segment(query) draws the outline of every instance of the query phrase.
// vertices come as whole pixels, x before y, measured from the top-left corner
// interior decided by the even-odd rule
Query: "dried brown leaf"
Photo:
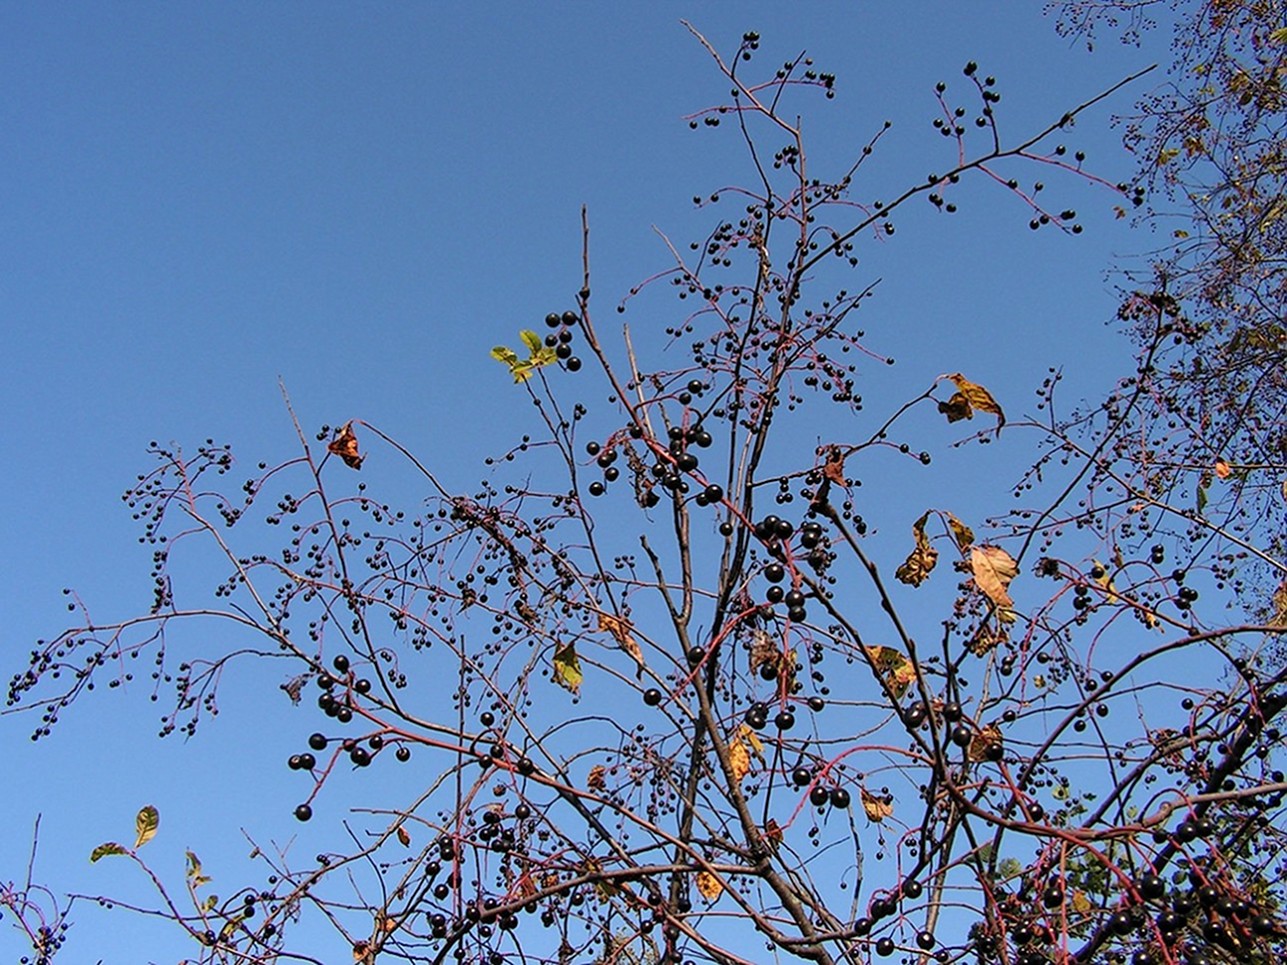
[[[359,471],[366,456],[359,453],[357,438],[352,428],[351,420],[338,430],[334,438],[329,442],[327,447],[329,452],[340,457],[346,466]]]
[[[915,540],[915,546],[907,558],[895,571],[895,576],[899,581],[912,586],[918,586],[926,580],[936,564],[939,553],[931,544],[925,532],[925,528],[930,512],[926,511],[913,525]]]
[[[970,563],[976,585],[996,606],[999,618],[1004,622],[1012,622],[1015,618],[1012,610],[1014,603],[1008,592],[1008,586],[1018,574],[1018,566],[1008,552],[996,546],[974,546],[971,551]]]
[[[893,807],[891,802],[862,788],[860,794],[862,805],[867,816],[873,823],[881,823],[885,818],[893,815]]]
[[[604,612],[598,612],[598,630],[612,635],[617,642],[635,661],[641,672],[645,665],[641,648],[630,632],[631,626],[626,620]]]
[[[947,417],[949,422],[972,418],[974,410],[997,416],[997,429],[998,435],[1006,420],[1002,409],[987,389],[966,379],[961,373],[954,373],[947,376],[956,386],[957,391],[947,403],[940,403],[939,408]]]

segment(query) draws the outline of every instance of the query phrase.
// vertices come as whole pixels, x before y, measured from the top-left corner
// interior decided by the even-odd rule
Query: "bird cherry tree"
[[[299,442],[291,456],[246,473],[226,446],[152,447],[156,463],[125,495],[156,555],[149,612],[101,623],[76,601],[80,623],[37,645],[10,683],[8,713],[30,713],[42,741],[63,717],[146,665],[167,704],[163,735],[190,735],[219,708],[222,678],[232,664],[259,661],[276,673],[300,720],[288,766],[300,775],[294,819],[335,828],[333,847],[314,858],[257,847],[262,873],[215,898],[195,851],[184,870],[154,866],[146,849],[163,815],[143,806],[133,838],[103,844],[91,856],[151,882],[157,913],[192,938],[190,961],[227,963],[314,962],[318,934],[356,962],[642,962],[1005,963],[1278,961],[1287,949],[1279,905],[1285,780],[1275,768],[1287,687],[1258,660],[1276,625],[1229,622],[1200,604],[1226,576],[1186,505],[1119,474],[1104,454],[1121,448],[1149,384],[1137,378],[1075,426],[1056,417],[1058,372],[1043,384],[1038,417],[1008,415],[990,390],[953,370],[873,415],[858,390],[864,373],[891,363],[860,329],[874,281],[862,278],[861,247],[881,242],[913,203],[954,214],[974,184],[1014,209],[1020,228],[1081,233],[1076,215],[1018,176],[1139,197],[1096,176],[1059,142],[1092,101],[1055,112],[1046,127],[1007,141],[996,82],[973,63],[931,95],[945,153],[894,197],[871,199],[862,178],[889,125],[841,166],[808,155],[796,100],[832,97],[838,81],[802,54],[762,72],[759,35],[749,32],[727,58],[698,34],[730,95],[687,119],[695,130],[734,127],[751,176],[697,201],[715,214],[711,232],[686,248],[666,241],[671,262],[605,310],[592,291],[588,217],[575,294],[492,355],[536,428],[491,461],[479,487],[454,491],[434,464],[361,417],[309,430],[286,402]],[[950,478],[937,504],[911,511],[868,472],[893,460],[907,473],[930,471],[922,412],[952,431],[984,478],[1001,432],[1043,442],[1030,473],[999,493],[993,519],[969,516]],[[45,963],[69,935],[66,901],[29,884],[2,897]],[[414,795],[347,813],[338,773],[414,772]],[[429,499],[414,513],[376,496],[382,464],[414,470]],[[1141,360],[1184,327],[1176,305],[1161,292],[1129,303],[1156,331]],[[183,559],[213,551],[223,571],[212,587],[188,586]],[[609,332],[643,305],[671,322]],[[221,625],[219,636],[182,634],[189,623]]]

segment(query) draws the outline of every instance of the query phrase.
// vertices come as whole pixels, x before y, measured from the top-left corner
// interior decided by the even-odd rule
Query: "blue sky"
[[[147,463],[147,443],[230,441],[248,465],[286,452],[292,434],[277,388],[282,379],[307,427],[359,416],[386,429],[461,488],[477,482],[483,459],[520,435],[527,414],[487,350],[571,303],[580,282],[580,205],[589,205],[596,299],[602,319],[632,284],[668,264],[654,227],[682,243],[703,236],[717,214],[695,210],[691,199],[747,176],[733,131],[690,131],[684,116],[723,99],[726,85],[679,21],[686,17],[723,52],[757,29],[767,64],[808,49],[819,67],[839,75],[835,102],[812,99],[806,125],[816,164],[840,167],[889,119],[894,122],[859,192],[886,197],[948,162],[931,125],[935,81],[957,82],[966,59],[999,78],[1003,130],[1020,136],[1165,53],[1101,43],[1093,54],[1058,37],[1036,3],[655,3],[284,4],[13,4],[0,8],[0,305],[8,339],[0,389],[8,441],[2,464],[6,676],[21,665],[32,640],[60,630],[69,585],[105,620],[147,606],[149,556],[118,496]],[[1025,228],[1030,215],[1006,192],[970,186],[955,220],[915,207],[889,242],[865,244],[855,283],[882,279],[867,327],[874,345],[900,362],[871,376],[875,399],[918,393],[941,372],[963,371],[1022,413],[1048,365],[1066,365],[1072,390],[1092,393],[1121,371],[1127,348],[1104,323],[1116,308],[1105,269],[1151,244],[1112,216],[1112,195],[1055,177],[1088,229],[1079,238]],[[271,802],[284,820],[254,833],[292,834],[284,758],[303,735],[253,727],[233,709],[189,745],[153,739],[155,714],[143,688],[86,703],[44,746],[31,747],[26,719],[0,718],[0,735],[21,788],[0,798],[0,881],[24,874],[30,822],[44,813],[38,873],[65,891],[128,893],[124,872],[85,862],[95,843],[128,835],[139,804],[157,802],[174,852],[204,846],[203,859],[249,851],[237,833]],[[1091,112],[1068,137],[1113,182],[1133,170],[1108,119],[1131,103],[1127,93]],[[86,908],[75,960],[138,961],[134,920],[115,914],[110,939]],[[181,945],[145,945],[159,962],[187,953]],[[243,768],[253,781],[218,780],[211,769]]]

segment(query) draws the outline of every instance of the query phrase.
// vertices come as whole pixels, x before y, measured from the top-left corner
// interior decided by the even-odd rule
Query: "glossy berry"
[[[838,809],[847,809],[851,802],[851,797],[849,792],[844,788],[838,787],[831,790],[829,796],[831,805]]]
[[[892,955],[895,949],[895,941],[886,935],[876,942],[876,951],[878,956],[885,957]]]
[[[310,805],[306,803],[297,806],[294,811],[294,815],[300,822],[305,822],[311,819],[312,815],[312,809]]]
[[[314,733],[309,737],[308,742],[309,747],[317,752],[325,749],[327,745],[327,738],[323,735],[319,733]]]
[[[809,797],[812,804],[819,807],[826,805],[830,799],[830,793],[827,788],[820,785],[816,785],[811,789]]]
[[[923,950],[928,950],[934,947],[935,941],[933,933],[926,931],[922,931],[917,934],[915,941],[918,947]]]
[[[395,757],[397,761],[404,763],[409,760],[411,756],[411,752],[409,748],[405,746],[399,746],[395,752]]]
[[[660,704],[662,700],[662,694],[660,690],[656,688],[648,688],[643,695],[643,700],[646,705],[651,706],[656,706]]]

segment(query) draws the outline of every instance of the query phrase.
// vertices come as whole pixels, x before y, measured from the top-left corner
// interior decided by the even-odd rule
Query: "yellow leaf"
[[[739,783],[751,771],[750,754],[746,744],[736,735],[729,745],[729,766],[735,783]]]
[[[542,339],[540,335],[534,331],[530,330],[522,330],[520,333],[520,338],[528,349],[530,356],[535,356],[545,347]]]
[[[709,902],[715,902],[723,892],[723,885],[714,874],[704,870],[697,873],[696,878],[696,886],[702,897]]]
[[[999,618],[1004,622],[1013,622],[1015,618],[1012,608],[1014,603],[1008,592],[1008,586],[1018,574],[1018,567],[1013,558],[1002,548],[990,546],[974,546],[971,551],[971,567],[976,585],[996,606]]]
[[[887,817],[893,816],[893,804],[883,798],[873,794],[862,788],[860,794],[863,808],[870,821],[880,824]]]
[[[1071,908],[1078,914],[1086,914],[1091,910],[1092,905],[1086,894],[1080,890],[1074,890],[1071,899]]]
[[[136,829],[137,835],[134,849],[138,849],[150,841],[156,835],[159,825],[159,812],[153,805],[147,805],[140,809],[136,817]]]
[[[960,551],[964,553],[974,542],[974,534],[971,528],[962,523],[958,518],[948,513],[948,525],[953,537],[957,544]]]
[[[895,698],[901,698],[916,678],[915,668],[903,654],[894,648],[882,646],[871,646],[864,648],[873,662]]]
[[[735,781],[740,782],[751,770],[751,754],[763,760],[763,744],[753,729],[744,723],[739,725],[729,742],[729,751],[730,767]]]
[[[1230,465],[1223,459],[1217,459],[1214,466],[1214,470],[1216,477],[1222,480],[1229,478],[1232,471]]]
[[[909,556],[895,571],[895,577],[901,582],[918,587],[925,580],[936,565],[938,553],[931,544],[925,532],[925,528],[929,515],[927,510],[913,525],[915,545]]]
[[[962,418],[971,419],[975,410],[997,416],[997,434],[1006,421],[1002,409],[987,389],[966,379],[960,372],[946,376],[955,384],[957,391],[947,403],[940,403],[939,408],[947,417],[949,422],[957,421]]]
[[[118,843],[114,842],[107,842],[98,846],[92,851],[89,859],[91,863],[95,863],[103,857],[111,855],[123,855],[128,853],[127,849]]]
[[[555,682],[574,694],[579,693],[579,689],[583,679],[583,675],[575,649],[575,645],[570,643],[565,645],[556,647],[553,660]]]
[[[630,624],[625,620],[604,612],[598,612],[598,631],[610,633],[618,643],[635,661],[641,672],[645,665],[640,646],[630,633]]]

